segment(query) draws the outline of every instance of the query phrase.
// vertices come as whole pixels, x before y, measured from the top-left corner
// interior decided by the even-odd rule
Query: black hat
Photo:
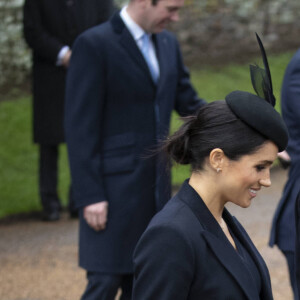
[[[257,94],[256,95],[243,91],[236,91],[232,92],[225,97],[225,101],[235,115],[245,123],[273,142],[278,146],[280,152],[286,148],[288,141],[288,133],[286,125],[280,115],[275,109],[275,98],[273,94],[271,76],[265,51],[258,35],[256,35],[261,51],[265,69],[252,65],[250,67],[250,71],[253,87]]]

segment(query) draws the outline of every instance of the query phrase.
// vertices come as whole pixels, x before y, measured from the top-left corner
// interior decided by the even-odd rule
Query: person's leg
[[[122,281],[121,286],[122,292],[120,300],[131,300],[132,296],[133,278],[133,274],[129,274],[127,275],[123,275],[122,277]]]
[[[54,221],[59,219],[59,211],[61,207],[57,193],[57,174],[58,152],[58,145],[45,145],[41,144],[40,147],[39,175],[39,189],[41,201],[43,208],[44,214],[43,219],[50,221]]]
[[[289,271],[290,281],[294,295],[294,299],[297,300],[299,300],[298,295],[298,291],[296,283],[295,263],[295,255],[293,251],[283,251],[284,256],[285,255],[287,262]]]
[[[121,285],[122,279],[122,275],[107,274],[103,273],[95,272],[87,272],[87,276],[88,282],[85,292],[82,296],[81,300],[114,300],[117,293],[118,289]]]
[[[69,198],[68,207],[69,213],[71,218],[78,218],[79,216],[78,208],[77,210],[75,207],[75,202],[73,196],[72,184],[70,184],[69,191]]]

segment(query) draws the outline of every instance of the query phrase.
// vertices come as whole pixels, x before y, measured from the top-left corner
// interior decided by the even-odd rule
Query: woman
[[[271,78],[267,76],[269,88],[265,95],[268,101],[247,92],[235,91],[226,96],[225,101],[216,101],[201,108],[196,117],[190,117],[180,130],[167,140],[164,147],[173,160],[181,164],[191,164],[192,172],[191,177],[185,181],[180,190],[153,219],[137,245],[134,256],[135,278],[133,293],[133,300],[184,300],[215,299],[240,300],[273,299],[269,274],[265,263],[241,225],[225,208],[225,204],[230,202],[242,207],[248,207],[261,188],[270,186],[270,168],[279,151],[283,151],[287,143],[287,130],[281,118],[270,103],[275,104],[271,86]]]

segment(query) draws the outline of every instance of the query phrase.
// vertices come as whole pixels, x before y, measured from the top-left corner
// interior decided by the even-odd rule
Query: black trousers
[[[85,291],[82,296],[81,300],[114,300],[119,288],[121,288],[122,292],[120,300],[131,300],[132,293],[133,275],[131,274],[122,275],[116,274],[108,274],[96,272],[89,272],[88,270],[87,275],[88,283]]]
[[[39,190],[41,202],[44,211],[48,213],[61,209],[61,205],[57,191],[58,177],[58,145],[48,145],[40,144],[39,170]],[[70,185],[69,196],[69,209],[71,212],[75,212],[74,203],[72,197],[72,190]]]

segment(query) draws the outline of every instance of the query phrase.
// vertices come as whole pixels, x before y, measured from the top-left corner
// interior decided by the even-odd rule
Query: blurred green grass
[[[4,101],[0,102],[0,159],[0,218],[12,214],[42,210],[41,209],[38,193],[38,146],[32,143],[32,130],[31,103],[30,96],[12,101]],[[64,206],[66,203],[69,181],[69,172],[65,145],[60,145],[59,174],[59,185],[58,190]]]
[[[0,102],[0,191],[0,218],[12,214],[41,210],[38,193],[38,146],[32,143],[31,114],[31,101],[29,96],[11,101],[4,101]],[[238,65],[236,64],[231,64],[221,67],[204,67],[201,69],[194,69],[191,66],[191,75],[193,83],[200,96],[208,101],[224,99],[225,95],[234,90],[243,90],[253,92],[250,80],[249,71],[249,64]],[[280,90],[285,68],[291,58],[293,53],[287,53],[278,55],[270,55],[269,60],[272,76],[275,95],[277,99],[277,109],[280,110]],[[59,174],[59,186],[58,191],[64,205],[66,205],[68,189],[70,178],[65,145],[60,145]],[[189,166],[174,166],[172,171],[173,185],[180,185],[189,175]],[[172,117],[171,132],[180,126],[181,120],[175,112]],[[260,60],[257,64],[261,65]]]

